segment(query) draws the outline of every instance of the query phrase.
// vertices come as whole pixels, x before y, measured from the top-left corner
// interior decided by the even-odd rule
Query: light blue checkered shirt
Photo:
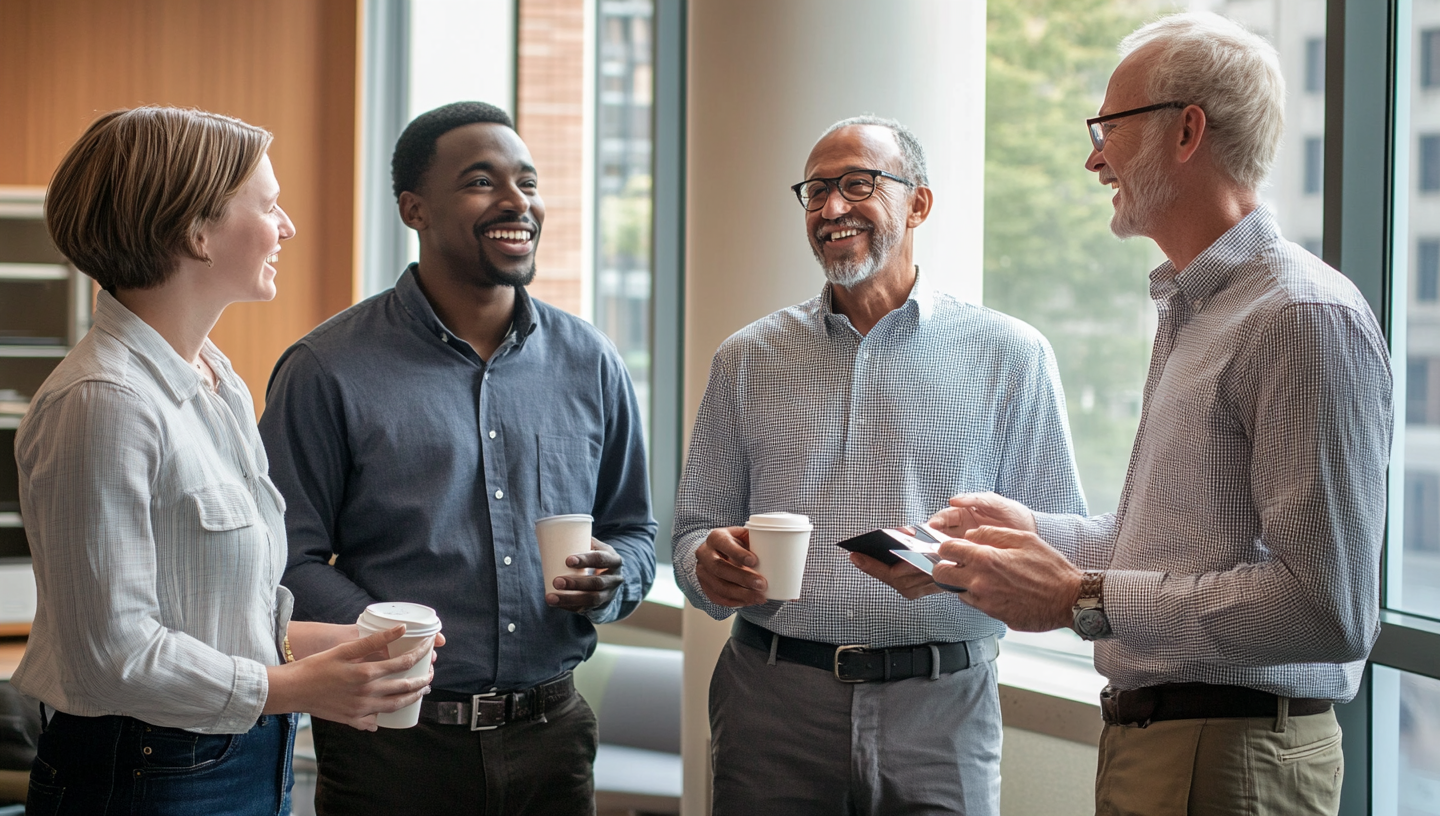
[[[695,551],[712,528],[743,524],[752,512],[788,511],[808,515],[814,524],[801,598],[746,608],[745,617],[783,635],[837,644],[864,644],[877,647],[969,640],[1003,632],[1003,625],[944,592],[913,602],[855,568],[835,542],[873,529],[926,519],[956,493],[992,490],[1037,508],[1083,514],[1085,506],[1072,456],[1062,392],[1051,349],[1041,334],[1018,320],[928,289],[921,275],[907,301],[862,337],[846,317],[832,311],[829,287],[810,301],[772,314],[731,336],[716,353],[693,433],[675,510],[674,553],[676,580],[692,602],[718,620],[734,612],[706,599],[695,576]]]

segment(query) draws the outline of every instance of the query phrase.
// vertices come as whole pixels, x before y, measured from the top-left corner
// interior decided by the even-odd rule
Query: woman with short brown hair
[[[12,680],[17,689],[42,701],[47,722],[33,767],[27,812],[45,814],[288,814],[295,710],[373,730],[375,715],[416,701],[427,682],[384,678],[415,663],[423,652],[367,662],[404,628],[360,640],[355,627],[290,621],[291,595],[279,583],[286,559],[283,499],[271,483],[248,389],[207,336],[228,304],[274,298],[277,254],[296,229],[278,203],[279,186],[267,154],[271,134],[228,116],[178,108],[147,107],[104,114],[73,146],[54,175],[46,201],[46,221],[59,250],[100,284],[92,329],[38,390],[15,438],[22,508],[33,556],[40,601],[26,654]]]

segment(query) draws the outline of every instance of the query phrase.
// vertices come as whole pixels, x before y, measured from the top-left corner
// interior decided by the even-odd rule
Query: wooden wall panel
[[[212,335],[249,384],[259,410],[266,381],[276,359],[290,343],[351,302],[355,198],[358,1],[349,0],[0,0],[0,184],[45,185],[68,146],[100,112],[144,104],[191,106],[231,115],[271,130],[276,138],[269,152],[282,187],[281,202],[297,226],[297,236],[286,243],[280,257],[277,298],[268,304],[236,304],[228,309]]]

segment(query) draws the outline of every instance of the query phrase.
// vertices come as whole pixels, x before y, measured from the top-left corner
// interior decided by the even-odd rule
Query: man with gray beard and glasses
[[[885,566],[834,545],[861,533],[920,520],[959,490],[986,490],[1058,512],[1084,512],[1053,355],[1043,336],[1019,321],[933,290],[912,260],[913,231],[926,220],[932,201],[921,144],[894,121],[862,116],[833,124],[812,149],[796,194],[805,212],[806,234],[829,282],[818,297],[755,322],[724,342],[714,357],[677,498],[673,543],[676,579],[692,603],[718,620],[740,611],[710,685],[715,814],[998,814],[1001,726],[994,661],[1003,626],[948,594],[910,601],[855,566],[888,576]],[[751,512],[804,513],[814,525],[799,599],[769,602],[744,525]]]
[[[1386,469],[1393,431],[1388,346],[1368,303],[1349,280],[1281,235],[1275,217],[1256,195],[1274,161],[1283,127],[1284,84],[1272,45],[1217,14],[1182,14],[1160,19],[1127,37],[1098,116],[1088,122],[1093,149],[1085,166],[1115,190],[1114,234],[1152,238],[1169,259],[1150,275],[1159,321],[1138,431],[1117,513],[1092,518],[1049,512],[991,493],[956,495],[933,522],[970,541],[942,544],[933,580],[967,588],[967,602],[1023,631],[1070,627],[1095,643],[1095,666],[1106,678],[1096,797],[1097,816],[1336,814],[1344,763],[1333,704],[1354,698],[1378,631],[1378,568],[1386,515]],[[907,598],[941,590],[916,581],[906,588]]]

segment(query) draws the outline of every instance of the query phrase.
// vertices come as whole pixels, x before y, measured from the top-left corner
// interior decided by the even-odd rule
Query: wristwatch
[[[1107,639],[1114,637],[1103,603],[1103,588],[1105,572],[1101,571],[1084,571],[1082,575],[1079,597],[1072,610],[1074,630],[1079,634],[1081,638],[1088,641]]]

